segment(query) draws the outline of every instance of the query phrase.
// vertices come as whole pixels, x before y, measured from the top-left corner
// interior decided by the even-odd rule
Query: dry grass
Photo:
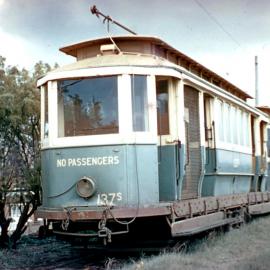
[[[212,234],[206,239],[198,241],[192,248],[192,250],[186,253],[182,252],[165,253],[155,257],[142,259],[139,261],[122,267],[121,270],[137,270],[141,269],[146,270],[179,270],[183,269],[187,270],[204,269],[230,270],[234,269],[247,270],[257,270],[270,269],[270,216],[258,219],[247,225],[241,228],[222,235]]]
[[[159,256],[143,257],[136,261],[128,260],[124,255],[120,258],[107,258],[106,254],[100,255],[100,260],[90,251],[77,249],[62,241],[58,241],[52,237],[44,240],[40,240],[33,236],[24,237],[20,242],[17,250],[0,250],[0,269],[40,269],[44,270],[59,269],[95,269],[150,270],[179,270],[183,269],[188,270],[202,269],[233,270],[262,270],[270,269],[270,216],[258,219],[248,225],[244,226],[240,229],[221,235],[214,233],[210,234],[207,238],[199,240],[187,249],[185,245],[179,245],[175,247],[174,252],[163,251]],[[124,264],[125,261],[130,261],[130,265]]]

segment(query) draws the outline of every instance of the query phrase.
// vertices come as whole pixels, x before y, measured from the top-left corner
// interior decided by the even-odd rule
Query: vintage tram
[[[245,217],[270,212],[270,195],[268,190],[266,138],[269,119],[267,114],[245,102],[251,97],[239,88],[172,47],[159,38],[150,36],[118,36],[96,39],[82,42],[61,48],[61,51],[76,58],[76,62],[59,68],[49,73],[38,81],[41,92],[41,142],[43,202],[36,215],[52,223],[55,234],[101,239],[110,241],[115,237],[126,237],[151,234],[155,237],[163,235],[176,237],[189,235],[220,226],[244,222]]]

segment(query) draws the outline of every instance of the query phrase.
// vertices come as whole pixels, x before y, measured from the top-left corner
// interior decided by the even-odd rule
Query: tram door
[[[158,143],[158,158],[159,164],[158,168],[159,174],[159,187],[160,201],[170,201],[178,199],[178,194],[180,178],[180,166],[181,144],[178,139],[177,128],[178,126],[176,93],[177,85],[177,80],[169,77],[157,77],[156,82],[157,115]]]
[[[201,157],[200,129],[199,106],[199,92],[191,87],[185,85],[184,90],[185,124],[186,149],[185,162],[185,175],[183,181],[182,190],[182,194],[181,199],[189,199],[198,197],[198,193],[201,171],[202,162]]]

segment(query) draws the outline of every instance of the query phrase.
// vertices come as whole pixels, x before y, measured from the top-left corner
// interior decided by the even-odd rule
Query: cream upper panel
[[[106,73],[111,72],[116,73],[115,69],[118,70],[118,74],[130,72],[131,67],[141,68],[148,67],[172,67],[176,66],[164,59],[155,57],[150,55],[131,55],[133,54],[126,55],[111,55],[99,56],[82,60],[56,69],[49,73],[38,81],[38,86],[43,84],[50,80],[60,79],[75,76],[80,76],[84,77],[93,75],[94,76],[98,76],[99,72],[102,75]],[[106,69],[109,67],[110,69]]]
[[[176,77],[183,80],[185,84],[189,84],[199,90],[207,92],[220,98],[231,102],[246,109],[256,115],[261,115],[264,119],[264,121],[268,122],[268,116],[257,109],[249,105],[241,99],[236,97],[219,87],[214,85],[178,66],[164,59],[151,56],[127,55],[108,55],[99,57],[87,59],[59,68],[49,73],[38,81],[38,86],[43,85],[49,81],[52,81],[60,79],[75,78],[81,78],[95,76],[117,75],[122,74],[140,74],[145,75],[168,76]]]

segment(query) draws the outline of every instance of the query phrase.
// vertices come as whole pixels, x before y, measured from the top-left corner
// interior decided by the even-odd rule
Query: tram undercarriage
[[[185,237],[190,236],[219,227],[226,226],[230,226],[243,223],[254,216],[265,214],[270,212],[270,192],[253,192],[255,193],[229,195],[214,197],[207,197],[196,199],[179,201],[141,208],[137,209],[133,207],[118,208],[114,207],[100,207],[99,210],[95,209],[69,208],[54,210],[40,208],[37,213],[38,217],[47,218],[47,224],[53,222],[53,232],[58,235],[74,237],[102,239],[104,243],[112,242],[114,238],[132,238],[136,237],[136,239],[148,237],[148,238],[163,239],[173,237]]]

